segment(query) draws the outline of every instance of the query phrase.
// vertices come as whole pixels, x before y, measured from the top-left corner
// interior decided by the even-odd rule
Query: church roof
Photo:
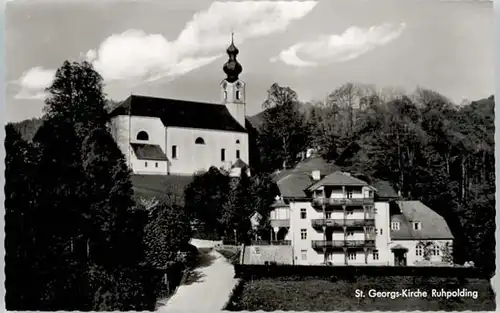
[[[166,127],[170,126],[192,128],[206,129],[239,132],[247,132],[246,129],[235,120],[228,110],[225,105],[190,101],[134,95],[131,95],[110,113],[111,117],[119,115],[129,115],[160,118],[162,122]]]
[[[165,161],[169,159],[167,157],[159,145],[132,143],[131,142],[131,146],[136,156],[139,160],[152,160]]]

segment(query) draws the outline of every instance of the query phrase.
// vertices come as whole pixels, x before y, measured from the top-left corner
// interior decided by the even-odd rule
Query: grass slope
[[[453,310],[492,311],[496,309],[495,296],[487,279],[480,279],[433,278],[401,276],[399,277],[362,277],[354,278],[349,281],[323,278],[286,278],[260,279],[249,281],[245,281],[234,295],[226,309],[230,311],[254,311],[258,310],[271,311],[287,310],[300,311],[344,311],[367,310],[394,311],[401,310],[444,311]],[[433,289],[441,290],[441,288],[448,291],[465,288],[470,291],[478,291],[478,299],[468,298],[432,298],[429,294],[428,298],[398,298],[394,299],[378,297],[356,297],[356,290],[362,290],[366,293],[371,289],[384,292],[391,291],[401,291],[402,289],[425,290],[429,292]]]
[[[184,195],[184,190],[193,179],[193,176],[171,175],[131,175],[132,184],[134,189],[135,195],[149,198],[153,197],[160,199],[169,196],[173,197],[179,204],[182,204]]]

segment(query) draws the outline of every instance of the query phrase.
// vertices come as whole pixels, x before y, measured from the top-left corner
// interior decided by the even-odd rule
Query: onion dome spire
[[[229,57],[228,61],[224,64],[223,69],[227,76],[226,80],[231,83],[236,81],[237,80],[239,75],[242,71],[242,66],[237,62],[236,57],[239,53],[239,51],[234,44],[233,35],[233,33],[231,33],[231,44],[227,49],[226,51]]]

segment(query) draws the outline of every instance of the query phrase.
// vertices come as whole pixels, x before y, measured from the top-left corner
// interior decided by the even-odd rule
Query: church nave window
[[[221,149],[221,161],[225,161],[225,149]]]
[[[177,159],[177,146],[175,145],[172,146],[172,152],[171,150],[172,154],[172,158],[174,159]]]
[[[205,142],[203,138],[199,137],[195,140],[195,144],[205,144]]]
[[[138,140],[142,140],[146,141],[149,140],[149,136],[147,132],[145,131],[140,131],[137,135],[136,139]]]

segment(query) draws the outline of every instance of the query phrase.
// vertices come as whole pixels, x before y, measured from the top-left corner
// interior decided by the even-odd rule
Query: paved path
[[[234,268],[221,254],[213,250],[205,254],[199,266],[194,271],[186,283],[180,286],[172,297],[164,302],[158,301],[162,306],[158,307],[157,311],[168,313],[179,313],[183,312],[190,313],[219,312],[227,302],[230,294],[237,282],[234,276]],[[208,248],[209,245],[204,243],[190,242],[194,245],[200,248]]]

